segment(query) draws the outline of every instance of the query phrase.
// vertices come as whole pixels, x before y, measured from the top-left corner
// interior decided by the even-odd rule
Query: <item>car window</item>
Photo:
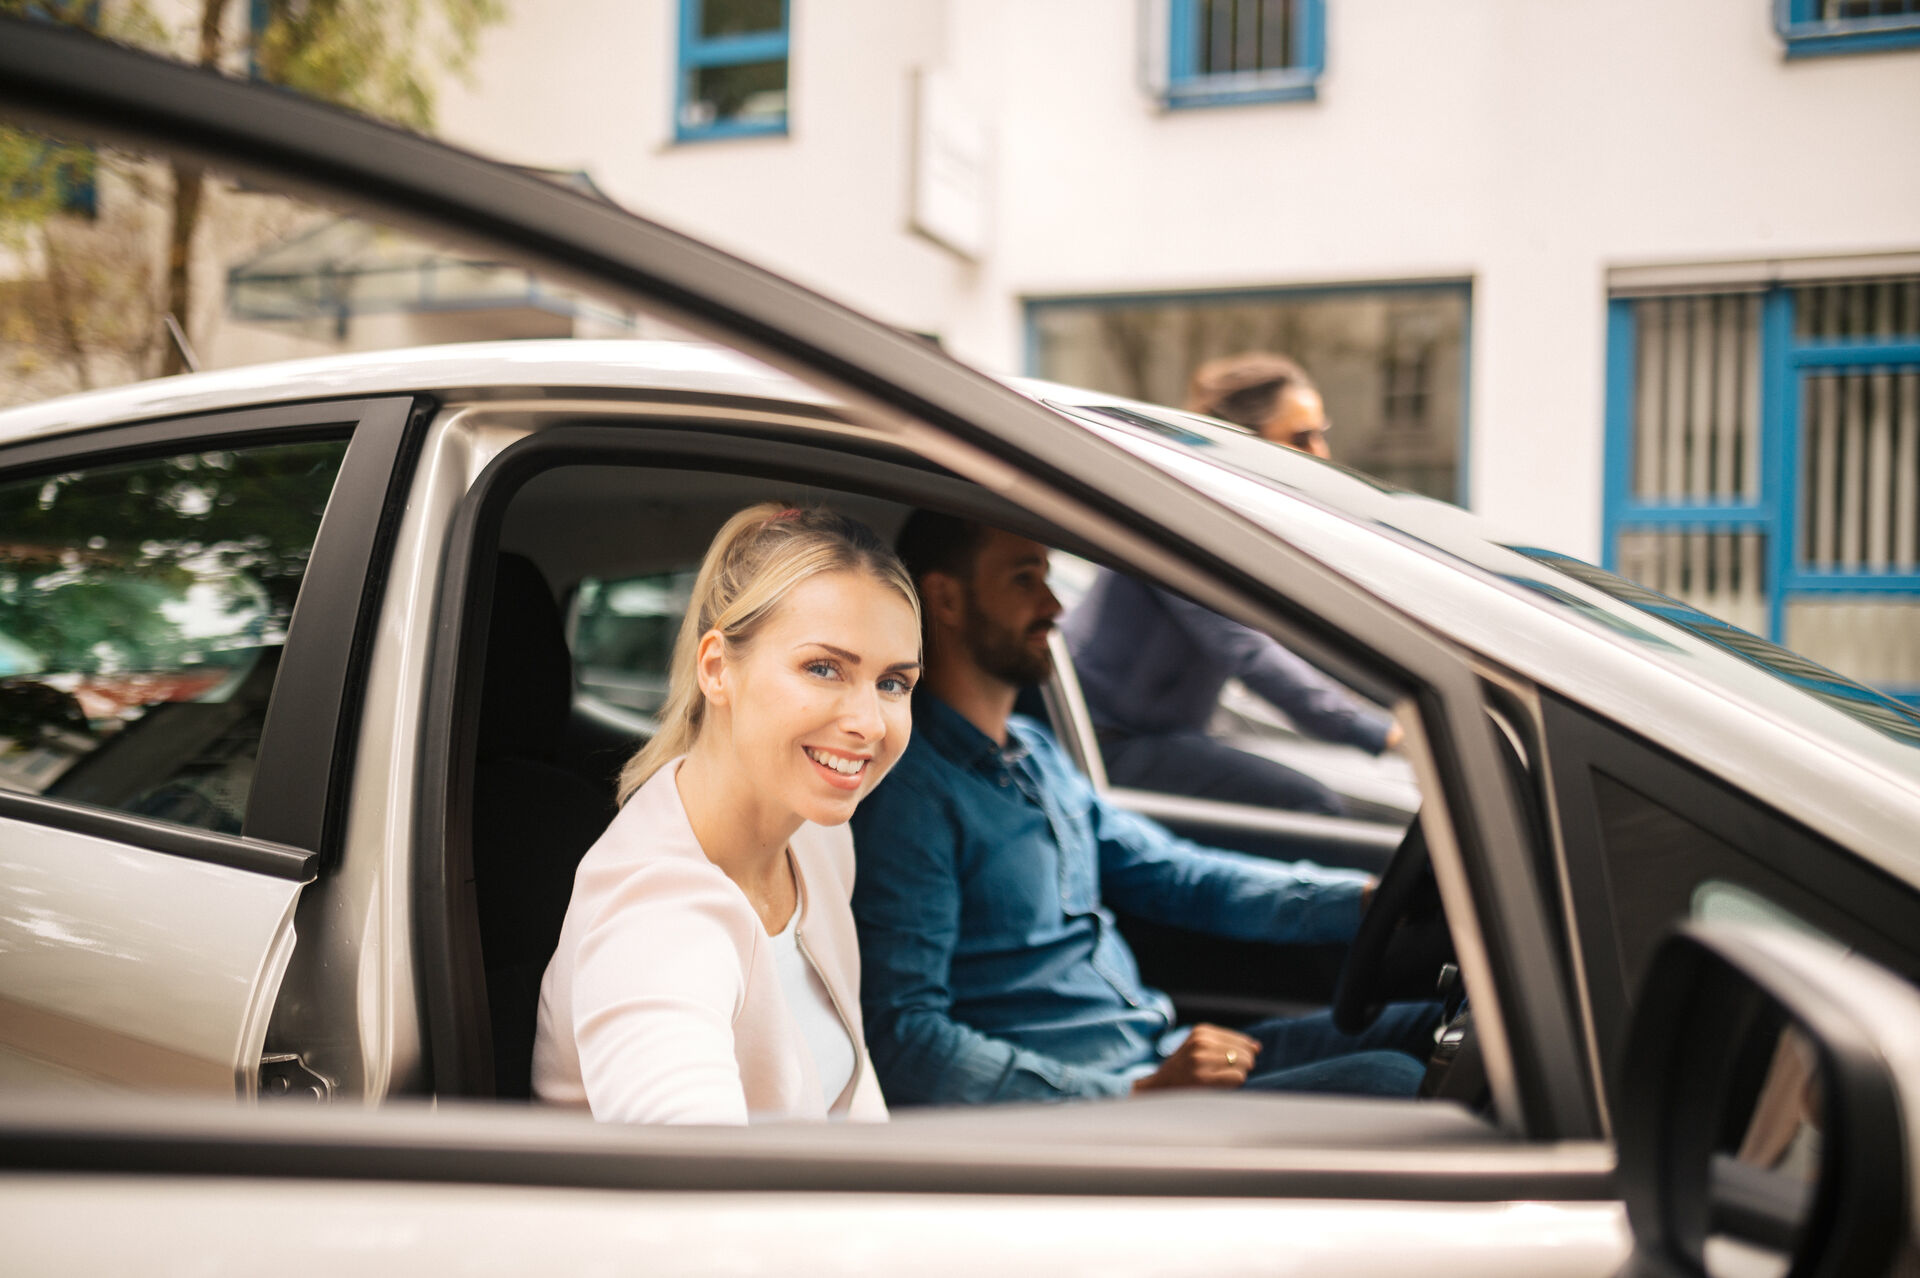
[[[1244,628],[1158,588],[1056,551],[1048,582],[1065,609],[1061,621],[1111,785],[1403,825],[1419,804],[1418,788],[1406,759],[1386,746],[1392,716]],[[1171,758],[1152,739],[1197,734],[1228,751],[1222,759],[1256,758],[1246,766],[1275,781],[1257,791],[1235,786],[1217,770],[1186,767],[1192,749]],[[1233,652],[1246,659],[1241,673],[1230,673],[1226,664]],[[1185,703],[1203,693],[1208,704],[1197,712]]]
[[[1603,1060],[1619,1048],[1626,1018],[1659,942],[1672,927],[1690,918],[1732,920],[1791,928],[1852,948],[1899,972],[1920,973],[1920,958],[1911,939],[1920,923],[1920,899],[1860,859],[1596,719],[1549,697],[1543,701],[1554,792],[1565,846],[1568,905],[1574,917]]]
[[[670,657],[697,571],[697,565],[675,570],[609,579],[586,577],[578,585],[569,619],[569,645],[573,654],[576,684],[581,692],[599,701],[652,718],[666,699]]]
[[[224,833],[240,832],[278,657],[320,519],[346,450],[344,440],[198,452],[0,482],[0,734],[0,788],[91,804]]]

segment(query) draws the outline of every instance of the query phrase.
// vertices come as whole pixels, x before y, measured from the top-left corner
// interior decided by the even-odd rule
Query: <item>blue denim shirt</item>
[[[1151,920],[1242,939],[1309,942],[1347,940],[1357,927],[1364,874],[1289,864],[1200,847],[1101,799],[1040,724],[1015,716],[1004,748],[924,690],[916,695],[913,739],[889,776],[862,802],[852,820],[858,864],[853,903],[862,952],[862,1001],[869,1048],[889,1104],[910,1105],[1119,1095],[1156,1066],[1174,1013],[1167,997],[1143,984],[1135,960],[1103,902]]]

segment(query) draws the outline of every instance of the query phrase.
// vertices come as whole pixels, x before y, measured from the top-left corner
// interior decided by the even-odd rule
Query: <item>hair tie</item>
[[[769,517],[766,523],[783,522],[797,520],[802,516],[803,512],[799,507],[788,507]]]

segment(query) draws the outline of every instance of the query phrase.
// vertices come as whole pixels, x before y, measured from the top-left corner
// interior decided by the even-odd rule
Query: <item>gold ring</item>
[[[1229,1050],[1225,1056],[1225,1063],[1230,1067],[1236,1063],[1237,1055],[1235,1051]]]

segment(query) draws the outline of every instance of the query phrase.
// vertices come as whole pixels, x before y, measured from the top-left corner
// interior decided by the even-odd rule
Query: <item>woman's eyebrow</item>
[[[854,666],[862,665],[862,657],[850,651],[827,643],[810,641],[802,647],[814,647],[825,651]],[[890,672],[921,669],[922,663],[916,660],[893,663],[885,668],[885,672]]]

